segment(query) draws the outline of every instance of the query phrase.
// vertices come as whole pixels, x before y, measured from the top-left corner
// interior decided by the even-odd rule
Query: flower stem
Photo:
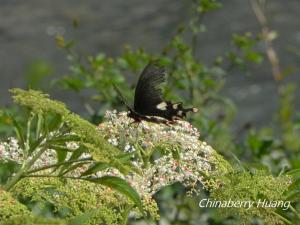
[[[271,211],[271,213],[278,217],[287,224],[290,225],[292,225],[292,222],[279,214],[273,211]]]
[[[290,209],[297,217],[298,218],[300,219],[300,215],[298,211],[291,205],[289,207]]]

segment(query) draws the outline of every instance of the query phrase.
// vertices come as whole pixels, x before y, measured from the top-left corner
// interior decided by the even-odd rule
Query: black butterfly
[[[150,62],[144,69],[139,78],[135,91],[134,101],[134,105],[133,109],[127,104],[123,98],[122,100],[126,105],[130,112],[128,115],[137,121],[144,120],[155,122],[163,122],[153,116],[161,117],[169,121],[173,121],[177,119],[181,119],[185,117],[187,112],[198,112],[197,108],[183,108],[182,103],[183,102],[173,103],[170,101],[166,101],[162,99],[162,91],[160,87],[162,83],[166,81],[166,76],[164,68],[160,67],[154,63]],[[122,96],[118,89],[116,88],[117,92],[119,93],[120,97]]]

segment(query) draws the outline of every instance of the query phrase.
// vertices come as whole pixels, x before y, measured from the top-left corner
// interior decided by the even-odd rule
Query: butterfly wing
[[[151,116],[157,116],[162,117],[169,120],[173,120],[176,118],[183,118],[188,111],[196,111],[196,108],[191,108],[185,109],[182,107],[182,103],[172,103],[168,101],[163,100],[162,95],[161,84],[166,81],[165,69],[153,63],[149,63],[145,68],[140,76],[136,87],[134,99],[134,111],[142,115]]]
[[[141,74],[138,81],[135,91],[134,102],[134,110],[139,113],[143,115],[155,115],[159,112],[156,106],[163,101],[162,98],[162,92],[160,86],[165,80],[165,70],[151,63],[145,67],[145,68]]]

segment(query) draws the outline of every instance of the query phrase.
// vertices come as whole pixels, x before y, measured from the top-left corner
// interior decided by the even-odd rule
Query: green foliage
[[[92,211],[87,213],[86,213],[76,217],[73,219],[68,221],[59,219],[53,219],[40,217],[26,216],[15,216],[9,219],[4,221],[5,222],[0,222],[1,225],[21,225],[19,224],[26,225],[82,225],[86,224],[86,223],[91,216],[92,214],[93,216],[94,211]]]
[[[4,221],[13,216],[27,216],[31,215],[31,213],[27,208],[26,206],[20,203],[11,196],[11,194],[1,189],[0,190],[0,221]]]
[[[280,108],[278,114],[278,119],[280,123],[282,131],[283,139],[283,144],[288,147],[291,151],[299,151],[300,147],[300,141],[299,137],[300,135],[300,131],[299,122],[297,122],[297,120],[294,107],[295,97],[296,86],[293,84],[289,84],[291,85],[282,86],[280,90]]]
[[[50,204],[52,209],[52,215],[58,217],[72,219],[76,218],[78,216],[88,212],[91,210],[96,210],[89,220],[88,224],[93,224],[102,223],[110,225],[115,224],[119,224],[122,219],[122,213],[126,205],[129,204],[128,200],[115,191],[89,181],[79,180],[61,180],[54,178],[27,178],[22,180],[16,185],[12,191],[13,194],[28,205],[33,209],[38,208],[40,212],[36,212],[41,216],[45,216],[42,209],[46,207]]]
[[[90,218],[90,217],[94,215],[94,210],[93,210],[86,213],[80,215],[68,221],[59,219],[44,218],[42,217],[35,217],[30,215],[24,216],[14,216],[4,221],[0,222],[1,225],[21,225],[19,224],[26,225],[75,225],[83,225],[87,223]]]
[[[70,112],[63,103],[48,99],[49,96],[38,91],[31,90],[27,91],[19,89],[13,89],[10,91],[14,94],[13,98],[16,103],[23,106],[30,108],[32,112],[36,114],[48,112],[56,114],[60,117],[57,122],[59,126],[66,125],[68,133],[73,133],[77,135],[86,146],[90,149],[85,151],[91,151],[93,155],[96,160],[101,160],[105,161],[107,158],[111,158],[116,155],[118,151],[106,142],[97,131],[97,127],[75,114]],[[22,133],[20,132],[21,143],[24,142],[22,137]],[[38,137],[38,134],[35,135]]]
[[[77,54],[73,48],[68,47],[64,47],[68,52],[68,59],[71,63],[70,70],[70,74],[65,76],[60,80],[58,80],[54,83],[65,89],[80,92],[83,90],[93,90],[93,94],[85,102],[94,121],[98,122],[102,119],[104,114],[107,109],[118,108],[119,106],[118,96],[113,87],[114,84],[120,87],[124,93],[124,95],[128,97],[130,93],[124,77],[124,74],[140,71],[141,69],[149,59],[150,55],[146,54],[142,49],[133,52],[131,48],[127,46],[124,51],[123,55],[115,58],[109,57],[102,53],[95,56],[88,56],[87,58],[83,58]],[[99,112],[91,107],[95,102],[101,105],[101,108]]]
[[[198,4],[197,12],[201,13],[202,14],[209,12],[213,10],[218,9],[222,7],[222,5],[219,1],[215,0],[193,0],[194,4]]]
[[[60,102],[51,100],[49,99],[49,95],[43,93],[39,91],[31,90],[28,91],[16,88],[17,89],[11,89],[11,93],[13,94],[13,98],[14,102],[22,106],[24,106],[30,108],[34,113],[45,112],[53,112],[60,115],[65,116],[69,114],[69,112],[64,104]]]
[[[118,160],[119,151],[107,142],[101,135],[95,126],[67,110],[64,104],[57,101],[50,100],[48,96],[38,91],[31,90],[27,91],[19,89],[14,89],[10,91],[14,94],[13,98],[15,102],[29,109],[27,123],[25,127],[12,118],[18,140],[19,146],[14,143],[11,147],[7,144],[2,146],[7,146],[2,151],[15,151],[15,157],[22,157],[22,159],[16,158],[22,166],[10,166],[11,162],[4,158],[0,165],[1,171],[3,170],[1,179],[4,184],[4,189],[7,190],[17,189],[16,185],[25,182],[25,177],[56,177],[50,196],[57,192],[66,197],[65,189],[59,190],[60,185],[65,188],[67,185],[59,182],[58,178],[79,179],[81,182],[102,184],[118,191],[132,200],[133,204],[137,206],[143,215],[143,210],[142,203],[138,194],[129,184],[120,178],[115,177],[105,176],[99,178],[77,177],[71,174],[76,172],[78,168],[89,164],[94,160],[100,160],[108,167],[116,166],[121,171],[127,172],[131,169],[124,159]],[[63,202],[55,202],[55,199],[45,198],[46,194],[45,192],[39,200],[38,189],[26,196],[26,191],[22,190],[22,198],[32,198],[41,202],[43,197],[44,208],[48,205],[54,205],[53,207],[63,207],[53,210],[59,214],[67,213],[69,209],[73,215],[78,216],[82,213],[80,209],[90,209],[86,206],[91,203],[88,197],[95,189],[93,186],[81,199],[78,194],[78,190],[73,190],[72,195],[68,201],[65,197],[62,201],[72,202],[75,206],[68,205],[62,206]],[[97,211],[97,218],[93,221],[105,221],[106,224],[118,224],[117,217],[113,212],[116,208],[108,209],[105,206]],[[50,155],[50,158],[42,159],[43,155],[50,149],[55,149],[57,160]],[[66,142],[72,142],[78,145],[75,150],[67,146]],[[83,153],[91,153],[93,158],[82,158]],[[26,187],[27,192],[30,190],[30,182],[20,187]],[[51,175],[44,174],[49,168],[53,170]],[[100,202],[96,202],[92,209],[99,207]],[[45,160],[49,160],[45,165],[38,165]],[[71,185],[78,187],[82,184],[76,183]],[[76,203],[74,194],[80,198]],[[49,191],[51,184],[47,184],[47,191]],[[121,203],[120,198],[115,197],[117,202]],[[5,168],[12,167],[11,172]],[[105,192],[101,189],[101,196]],[[33,182],[36,187],[37,189],[37,183]],[[43,184],[40,180],[38,184]],[[87,183],[83,185],[87,188]],[[69,186],[67,190],[72,190]],[[83,200],[88,202],[83,204]],[[111,217],[108,212],[112,212]],[[127,199],[126,204],[130,203]],[[56,175],[52,173],[56,171]],[[122,212],[121,208],[118,211]]]
[[[22,112],[21,113],[20,108],[12,106],[6,108],[0,109],[0,137],[11,137],[14,133],[14,129],[13,122],[12,118],[16,118],[14,119],[17,120],[21,121],[23,117],[22,114],[24,114],[24,112]]]
[[[259,218],[266,224],[272,225],[273,224],[282,224],[286,221],[280,215],[276,213],[276,208],[268,207],[261,207],[261,202],[265,200],[269,202],[275,201],[285,201],[286,199],[284,195],[291,183],[291,178],[283,175],[282,176],[274,177],[265,171],[257,170],[253,172],[234,172],[220,178],[221,182],[221,188],[213,190],[210,197],[218,201],[228,201],[229,199],[233,201],[251,201],[256,202],[252,208],[242,207],[234,208],[236,207],[221,208],[219,209],[220,213],[224,218],[233,216],[237,218],[237,224],[250,224],[253,218]]]
[[[19,224],[26,225],[46,225],[44,224],[51,225],[66,225],[68,224],[63,221],[54,219],[38,218],[26,216],[21,216],[23,217],[17,216],[18,217],[14,217],[4,222],[1,222],[0,224],[3,225],[21,225]]]
[[[0,163],[0,183],[1,185],[5,184],[10,177],[20,169],[20,165],[17,162],[13,161],[3,161],[1,158]]]
[[[247,69],[247,64],[250,63],[260,64],[263,60],[263,54],[255,49],[257,45],[261,40],[261,39],[257,37],[252,37],[254,36],[251,32],[247,32],[243,35],[239,34],[233,34],[232,39],[232,43],[234,47],[234,49],[230,51],[226,54],[226,58],[230,61],[230,65],[229,68],[231,69],[235,67],[245,70]]]
[[[192,0],[192,15],[189,22],[189,27],[194,36],[193,39],[193,41],[196,48],[196,45],[197,39],[196,35],[201,32],[205,32],[206,31],[206,27],[205,26],[202,22],[202,20],[204,16],[205,15],[211,11],[213,11],[221,8],[222,6],[222,4],[217,0]]]
[[[85,179],[88,181],[103,185],[114,189],[124,194],[124,195],[129,197],[129,199],[133,200],[134,203],[137,203],[137,205],[140,209],[141,212],[143,212],[142,204],[140,202],[140,197],[136,191],[132,188],[130,186],[127,182],[122,179],[118,177],[110,176],[104,176],[99,178]]]
[[[299,201],[300,199],[300,170],[299,168],[297,169],[292,170],[287,173],[289,175],[293,178],[293,182],[292,185],[290,185],[288,192],[287,191],[286,195],[289,200]]]

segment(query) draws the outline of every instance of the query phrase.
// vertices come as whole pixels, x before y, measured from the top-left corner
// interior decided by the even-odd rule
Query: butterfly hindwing
[[[173,120],[182,118],[186,116],[186,113],[190,111],[194,112],[198,109],[194,108],[183,108],[182,103],[171,103],[173,102],[163,100],[162,95],[161,84],[166,81],[166,76],[164,68],[159,67],[153,63],[149,63],[145,68],[140,76],[136,87],[134,99],[134,111],[141,115],[148,116],[157,116],[162,117],[168,120]]]

